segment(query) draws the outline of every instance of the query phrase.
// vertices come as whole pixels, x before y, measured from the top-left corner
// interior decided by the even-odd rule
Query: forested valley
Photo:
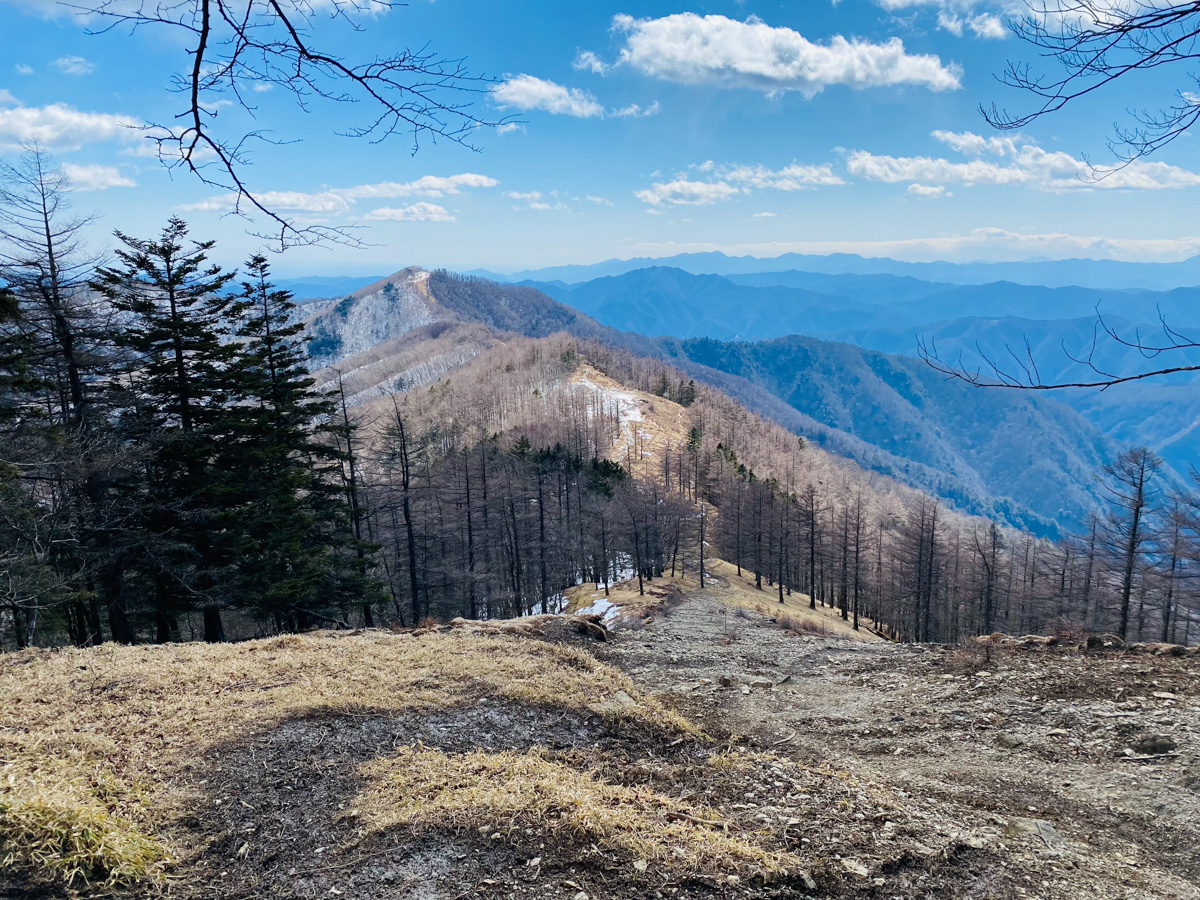
[[[1113,632],[1124,640],[1193,643],[1200,638],[1200,498],[1159,476],[1160,461],[1146,449],[1129,449],[1098,475],[1111,498],[1083,534],[1055,543],[957,512],[938,500],[824,452],[663,361],[570,334],[530,339],[503,329],[522,314],[508,307],[514,290],[438,272],[431,281],[491,342],[430,382],[367,398],[346,391],[337,359],[327,364],[320,389],[309,368],[306,327],[287,292],[273,287],[268,260],[256,254],[235,272],[211,264],[212,246],[174,218],[154,237],[117,234],[120,246],[112,260],[90,257],[68,208],[69,189],[48,158],[35,153],[7,173],[0,344],[0,640],[5,649],[44,645],[228,640],[318,628],[407,627],[455,618],[490,619],[557,611],[568,587],[635,580],[640,591],[657,578],[693,573],[704,583],[706,559],[720,558],[752,576],[765,604],[799,594],[860,627],[897,640],[949,643],[988,632]]]

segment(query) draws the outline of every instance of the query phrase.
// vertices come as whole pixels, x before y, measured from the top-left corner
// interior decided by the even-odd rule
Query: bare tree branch
[[[935,340],[922,335],[917,338],[918,355],[936,371],[978,387],[1005,387],[1026,390],[1046,391],[1070,388],[1098,388],[1102,390],[1121,384],[1185,372],[1200,371],[1200,364],[1180,364],[1129,374],[1111,372],[1101,366],[1096,357],[1102,334],[1117,345],[1139,351],[1144,358],[1155,359],[1166,353],[1200,349],[1200,341],[1184,335],[1169,325],[1159,310],[1159,319],[1165,340],[1152,344],[1135,327],[1134,338],[1125,337],[1100,312],[1097,305],[1096,321],[1091,341],[1082,352],[1073,352],[1061,341],[1062,350],[1067,359],[1085,368],[1097,377],[1055,382],[1043,380],[1028,335],[1023,335],[1023,349],[1019,354],[1006,344],[1005,351],[1012,360],[1006,364],[990,355],[977,341],[974,348],[983,365],[968,363],[964,354],[960,351],[954,359],[946,359],[939,351]]]
[[[337,133],[378,142],[403,133],[409,137],[413,154],[424,140],[448,140],[476,149],[469,140],[476,130],[501,123],[482,119],[470,111],[472,95],[486,94],[493,81],[468,73],[463,59],[444,59],[425,47],[361,61],[350,61],[316,46],[317,31],[335,24],[362,33],[362,18],[383,15],[399,5],[383,0],[136,0],[97,0],[72,7],[102,22],[89,30],[99,34],[119,27],[161,27],[181,31],[194,41],[186,70],[172,78],[172,89],[187,99],[172,123],[150,123],[144,126],[160,160],[170,168],[183,168],[205,184],[233,194],[231,215],[263,215],[272,225],[267,237],[276,248],[317,243],[362,244],[351,228],[301,223],[262,198],[263,192],[251,187],[244,173],[251,143],[281,144],[264,129],[226,131],[217,126],[222,95],[255,119],[260,112],[252,94],[279,87],[307,113],[317,101],[366,105],[366,120]]]
[[[1200,2],[1166,4],[1149,0],[1026,0],[1028,14],[1010,26],[1017,36],[1065,69],[1060,75],[1041,75],[1027,63],[1011,62],[997,80],[1033,96],[1035,103],[1031,110],[1013,113],[994,105],[979,108],[989,124],[1001,129],[1017,129],[1130,75],[1170,65],[1191,64],[1200,59]],[[1157,110],[1128,110],[1133,126],[1117,125],[1109,146],[1121,161],[1116,167],[1092,167],[1093,178],[1099,180],[1174,141],[1200,119],[1200,92],[1194,72],[1185,73],[1193,89],[1181,89]]]

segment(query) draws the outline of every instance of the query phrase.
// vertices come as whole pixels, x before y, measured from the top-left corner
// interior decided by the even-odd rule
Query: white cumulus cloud
[[[73,189],[79,191],[88,191],[103,190],[115,187],[136,187],[136,182],[123,174],[116,167],[93,164],[80,165],[67,162],[62,165],[63,172],[69,180]]]
[[[657,207],[663,204],[678,205],[705,205],[728,199],[739,193],[740,189],[723,182],[692,181],[682,176],[668,182],[653,183],[650,188],[634,192],[636,197],[646,204]]]
[[[0,150],[19,149],[22,145],[36,144],[49,150],[66,151],[78,149],[86,144],[117,139],[131,140],[139,136],[137,130],[142,124],[132,117],[118,114],[88,112],[77,110],[63,103],[56,103],[41,107],[14,106],[0,109]]]
[[[907,193],[914,196],[930,198],[948,195],[944,185],[926,185],[915,183],[908,186]]]
[[[34,70],[31,66],[21,63],[14,64],[15,72],[19,75],[25,76],[33,74]]]
[[[95,65],[82,56],[71,55],[58,58],[52,61],[51,65],[63,74],[78,76],[90,74],[95,70]]]
[[[829,164],[814,166],[793,163],[778,170],[772,170],[762,165],[749,166],[739,165],[720,168],[716,170],[723,179],[757,189],[769,189],[791,191],[817,186],[831,186],[844,184],[843,179],[836,175]]]
[[[360,199],[390,199],[414,196],[437,197],[460,194],[464,188],[488,188],[500,184],[496,179],[474,173],[462,173],[449,176],[427,175],[409,182],[383,182],[340,188],[331,188],[318,192],[274,191],[255,194],[255,198],[267,206],[283,210],[325,214],[346,213]],[[184,210],[205,211],[233,210],[239,195],[228,193],[184,206]],[[384,218],[399,221],[452,221],[453,217],[446,219],[396,219],[397,210],[391,209]],[[416,215],[433,204],[417,203],[400,211]],[[376,215],[377,210],[364,217],[369,219]]]
[[[890,11],[896,11],[921,7],[936,9],[937,27],[958,36],[963,36],[968,30],[978,38],[987,39],[1005,39],[1009,32],[1004,20],[1026,16],[1032,12],[1032,8],[1026,5],[1024,0],[875,0],[882,7]],[[1052,1],[1046,4],[1047,12],[1053,5]]]
[[[609,115],[620,118],[636,118],[657,115],[660,110],[660,104],[656,101],[645,108],[635,103],[622,108],[613,110]]]
[[[438,197],[448,194],[458,194],[465,188],[488,188],[496,186],[499,182],[490,177],[474,173],[463,173],[450,176],[437,176],[427,175],[410,182],[384,182],[334,190],[346,199],[379,198],[394,198],[412,196]]]
[[[939,91],[959,88],[961,72],[957,66],[944,64],[936,55],[909,54],[898,37],[877,43],[835,35],[828,42],[815,43],[791,28],[770,26],[754,17],[741,22],[721,15],[702,16],[689,12],[651,19],[638,19],[624,14],[614,17],[613,28],[624,35],[625,44],[617,61],[646,75],[684,84],[711,84],[760,90],[770,93],[797,91],[810,97],[830,86],[843,85],[858,89],[883,86],[914,85]]]
[[[999,138],[986,138],[975,134],[937,131],[932,136],[968,158],[962,161],[930,156],[901,157],[875,154],[860,149],[849,154],[845,163],[850,174],[867,180],[888,183],[908,182],[927,187],[952,184],[975,185],[1021,185],[1038,191],[1060,193],[1075,190],[1153,190],[1176,189],[1200,185],[1200,174],[1167,163],[1137,160],[1098,179],[1086,161],[1061,151],[1048,151],[1034,144]]]
[[[600,57],[594,52],[585,50],[578,53],[572,65],[576,70],[589,71],[598,74],[606,74],[611,67],[602,61]]]
[[[423,222],[452,222],[457,220],[444,207],[424,201],[420,201],[409,206],[401,208],[393,208],[385,207],[376,209],[366,214],[363,218],[370,221]]]
[[[507,79],[492,88],[492,95],[496,103],[503,108],[513,108],[523,111],[536,110],[582,118],[602,117],[605,109],[590,93],[576,88],[570,88],[526,74],[521,74]]]

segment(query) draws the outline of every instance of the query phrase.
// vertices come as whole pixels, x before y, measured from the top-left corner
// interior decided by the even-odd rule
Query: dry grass
[[[17,741],[2,740],[0,750],[6,761],[0,765],[0,869],[30,869],[70,885],[80,882],[124,883],[158,876],[167,860],[163,846],[134,823],[146,816],[139,791],[128,789],[98,767],[87,754],[69,753],[65,758],[31,752],[28,745]]]
[[[472,753],[451,756],[432,749],[404,749],[396,758],[373,763],[364,768],[371,785],[358,800],[369,829],[376,831],[401,826],[463,832],[487,829],[505,836],[524,833],[524,839],[548,838],[644,861],[659,874],[688,878],[705,874],[738,872],[769,879],[799,868],[799,860],[788,854],[764,849],[730,836],[719,815],[642,787],[630,787],[607,782],[594,772],[583,772],[553,760],[542,749],[524,753]]]
[[[686,444],[693,417],[686,408],[665,398],[629,387],[599,371],[587,363],[583,363],[571,379],[579,386],[589,385],[614,403],[618,396],[622,398],[622,406],[631,404],[639,410],[640,420],[630,420],[623,415],[621,429],[605,456],[626,466],[639,478],[659,477],[662,455]]]
[[[776,589],[767,587],[765,581],[763,590],[755,589],[753,573],[744,569],[740,577],[735,566],[721,559],[713,559],[706,564],[706,572],[716,577],[714,584],[708,587],[711,595],[730,606],[751,609],[764,615],[788,620],[787,630],[875,643],[882,640],[870,630],[873,623],[864,618],[860,619],[860,630],[856,632],[851,623],[842,620],[839,611],[818,605],[816,610],[809,609],[809,596],[794,591],[790,596],[785,593],[783,604],[779,603]]]
[[[291,636],[227,645],[105,646],[85,650],[27,651],[0,658],[0,861],[58,879],[124,881],[157,875],[171,851],[155,836],[160,825],[189,804],[187,783],[209,749],[271,729],[289,719],[308,715],[419,712],[449,708],[484,695],[513,703],[598,715],[612,723],[634,722],[661,733],[696,734],[687,720],[640,693],[627,677],[578,648],[513,636],[452,631],[414,636],[377,632]]]
[[[855,632],[851,623],[842,620],[839,611],[818,605],[817,609],[809,610],[809,596],[796,592],[789,596],[785,592],[784,603],[780,605],[776,591],[765,586],[762,591],[755,588],[753,574],[746,570],[739,577],[735,566],[720,558],[708,558],[705,565],[706,577],[705,590],[707,594],[735,610],[749,610],[777,619],[782,627],[795,632],[870,642],[883,641],[872,630],[874,623],[864,617],[860,619],[860,630]],[[589,583],[566,590],[568,612],[580,612],[605,599],[621,610],[622,621],[638,620],[661,613],[669,594],[679,590],[688,595],[700,589],[697,577],[690,572],[686,577],[664,577],[644,582],[646,595],[639,595],[636,578],[610,585],[610,594],[606,599],[603,590]]]

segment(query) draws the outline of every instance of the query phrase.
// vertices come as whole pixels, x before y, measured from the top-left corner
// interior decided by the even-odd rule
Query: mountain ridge
[[[750,408],[865,466],[941,496],[964,511],[987,514],[1042,534],[1056,535],[1080,522],[1088,493],[1080,487],[1113,447],[1069,410],[1053,401],[996,393],[983,396],[961,382],[931,388],[932,369],[913,374],[921,364],[843,344],[804,339],[805,352],[815,361],[810,396],[761,373],[723,365],[732,355],[703,356],[694,349],[702,345],[619,331],[534,289],[409,268],[326,307],[309,321],[310,330],[341,348],[323,358],[325,382],[346,371],[352,393],[368,397],[399,386],[407,390],[441,376],[459,359],[467,359],[506,332],[535,337],[564,332],[680,366],[689,376],[722,389]],[[1009,423],[1004,433],[1009,447],[1047,447],[1036,470],[1043,479],[1073,485],[1063,508],[1047,505],[1045,486],[1026,485],[1025,495],[1010,497],[1005,477],[980,472],[996,463],[980,456],[979,428],[965,444],[921,406],[931,402],[932,393],[955,397],[958,407],[1002,410],[996,417]],[[906,423],[904,432],[888,436],[853,398],[857,393],[884,403],[882,419]],[[886,380],[902,377],[920,382],[920,390],[899,391]],[[1066,429],[1078,447],[1090,448],[1084,456],[1064,454]],[[1064,421],[1048,444],[1029,423],[1047,431],[1053,419]],[[855,373],[856,383],[835,376],[830,360]],[[863,422],[873,422],[871,434],[854,434],[854,426]],[[397,295],[419,302],[419,309],[394,300]],[[423,365],[421,347],[429,358]]]

